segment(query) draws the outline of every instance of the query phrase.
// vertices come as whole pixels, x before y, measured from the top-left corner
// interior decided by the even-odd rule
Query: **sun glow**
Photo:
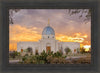
[[[85,51],[90,51],[88,50],[92,47],[90,45],[87,45],[83,46],[85,49]]]
[[[15,24],[11,26],[10,27],[10,39],[9,37],[10,41],[10,45],[9,46],[10,50],[9,48],[10,51],[17,50],[17,42],[22,41],[37,41],[41,39],[41,34],[39,34],[36,30],[38,29],[35,27],[31,29],[29,29],[25,27],[23,27],[17,24],[15,26]],[[60,41],[67,42],[79,42],[80,44],[80,48],[82,43],[82,47],[83,45],[85,49],[86,47],[86,51],[88,51],[90,47],[91,46],[86,46],[91,44],[88,42],[91,42],[86,40],[88,36],[87,34],[83,34],[79,32],[80,33],[75,33],[70,35],[60,34],[61,33],[56,33],[55,37],[57,38],[55,39]]]

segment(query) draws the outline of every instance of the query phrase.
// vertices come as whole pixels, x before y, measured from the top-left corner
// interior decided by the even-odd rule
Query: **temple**
[[[66,53],[65,50],[67,48],[69,48],[70,49],[72,53],[78,53],[80,50],[80,43],[76,42],[62,42],[58,40],[55,39],[55,33],[54,29],[50,26],[49,19],[48,21],[48,25],[43,29],[42,34],[42,38],[37,42],[32,41],[34,42],[24,42],[22,41],[17,43],[17,50],[18,52],[22,52],[28,48],[31,48],[32,49],[32,53],[35,54],[38,50],[39,55],[43,50],[46,52],[51,51],[55,52],[60,51],[62,51],[64,55]]]

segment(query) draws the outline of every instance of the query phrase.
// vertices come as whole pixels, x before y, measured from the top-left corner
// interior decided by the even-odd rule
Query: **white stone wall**
[[[76,49],[79,48],[80,48],[80,43],[74,42],[58,42],[60,41],[53,39],[55,38],[44,38],[46,39],[42,39],[38,42],[18,42],[17,45],[17,51],[20,52],[22,48],[23,50],[29,48],[27,47],[31,47],[33,51],[33,54],[35,54],[36,48],[40,54],[44,49],[46,52],[46,47],[48,44],[48,42],[51,47],[51,51],[55,52],[59,51],[59,48],[60,50],[62,46],[62,50],[65,55],[65,48],[67,48],[67,47],[71,49],[72,53],[78,53],[76,52],[78,51],[74,52],[74,49],[78,50]]]
[[[49,38],[47,39],[51,38],[54,38],[55,40],[55,35],[42,35],[42,39],[44,39]]]
[[[33,51],[33,53],[35,53],[35,49],[39,47],[38,46],[39,42],[18,42],[17,45],[17,51],[20,52],[21,52],[21,49],[25,50],[26,49],[29,47],[31,47]]]
[[[67,48],[71,49],[72,53],[77,53],[77,49],[79,48],[80,50],[80,43],[74,42],[61,42],[62,48],[63,49],[63,53],[65,53],[65,48],[69,47]],[[76,52],[73,51],[76,49]]]
[[[42,51],[45,50],[46,52],[46,47],[48,43],[51,47],[51,51],[56,52],[57,49],[56,44],[56,40],[51,38],[47,38],[49,39],[42,39],[40,40],[40,44]]]

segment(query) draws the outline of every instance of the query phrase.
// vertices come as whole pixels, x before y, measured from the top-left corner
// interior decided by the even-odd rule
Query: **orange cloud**
[[[89,51],[89,49],[91,45],[91,41],[88,41],[86,39],[89,36],[87,34],[82,34],[82,33],[74,33],[73,35],[69,36],[68,35],[64,35],[64,34],[58,34],[58,33],[56,33],[56,39],[64,42],[79,42],[80,43],[80,47],[82,48],[83,47],[85,48],[85,51]],[[88,45],[88,47],[87,46]],[[89,48],[88,48],[89,47]]]
[[[10,36],[9,41],[10,39],[9,43],[10,42],[9,46],[9,50],[12,51],[13,50],[17,50],[17,42],[22,41],[39,41],[37,40],[41,39],[41,34],[40,34],[35,30],[38,30],[38,28],[34,27],[30,29],[31,28],[28,28],[21,26],[17,24],[13,24],[15,25],[10,25],[9,28],[10,35],[9,38]],[[87,34],[83,34],[79,32],[80,33],[75,33],[69,36],[68,35],[56,33],[56,36],[55,36],[57,40],[59,40],[65,42],[79,42],[81,44],[86,45],[90,45],[90,41],[88,41],[85,39],[89,36]]]
[[[61,41],[72,42],[77,42],[82,43],[86,40],[84,39],[88,37],[87,34],[75,33],[73,35],[69,36],[62,34],[58,34],[57,32],[56,37],[56,39]]]
[[[29,29],[25,27],[19,26],[21,25],[13,24],[15,25],[10,25],[9,30],[10,28],[9,33],[10,31],[10,37],[9,35],[10,39],[9,37],[10,42],[9,40],[10,44],[9,47],[10,49],[8,50],[16,50],[17,48],[17,42],[22,41],[38,41],[41,37],[40,33],[39,35],[38,32],[34,29],[38,29],[35,27],[34,27],[31,29]],[[12,47],[15,46],[15,48]]]

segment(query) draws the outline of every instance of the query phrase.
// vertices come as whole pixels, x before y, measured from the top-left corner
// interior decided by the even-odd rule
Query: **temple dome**
[[[49,26],[48,26],[44,28],[42,34],[43,35],[55,35],[55,32],[53,28]]]

